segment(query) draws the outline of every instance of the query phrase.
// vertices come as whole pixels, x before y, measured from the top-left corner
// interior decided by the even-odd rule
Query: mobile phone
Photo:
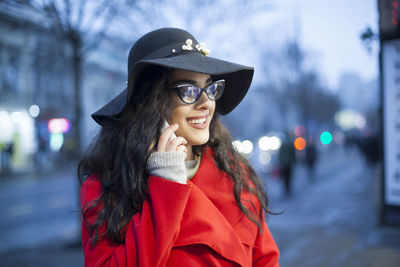
[[[168,122],[164,119],[164,124],[162,128],[161,132],[165,132],[163,131],[169,126]],[[177,137],[176,136],[174,133],[173,133],[170,138],[169,141]]]

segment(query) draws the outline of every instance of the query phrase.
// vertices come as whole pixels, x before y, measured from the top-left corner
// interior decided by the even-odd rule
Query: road
[[[64,168],[60,170],[42,174],[16,175],[12,177],[1,177],[0,184],[0,227],[0,266],[57,266],[61,267],[78,266],[83,266],[83,258],[80,247],[77,243],[80,233],[80,212],[78,208],[78,189],[79,185],[73,168]]]
[[[2,215],[0,218],[0,252],[11,250],[24,247],[35,247],[55,240],[66,241],[77,235],[77,229],[80,213],[79,214],[77,193],[78,183],[72,172],[63,171],[44,176],[38,175],[26,177],[16,177],[12,180],[2,180],[0,183],[0,212]]]
[[[284,196],[281,180],[265,177],[271,199],[271,207],[275,212],[284,211],[282,215],[276,215],[268,217],[268,224],[281,252],[281,266],[311,267],[316,266],[383,266],[387,267],[400,266],[400,227],[378,226],[377,221],[376,197],[378,176],[377,169],[368,167],[356,150],[346,151],[340,147],[322,151],[315,173],[315,179],[309,179],[307,171],[300,163],[296,168],[293,184],[293,194],[289,199]],[[0,180],[0,211],[2,215],[0,219],[0,266],[83,266],[83,256],[79,247],[70,246],[79,234],[79,213],[77,201],[78,184],[74,175],[75,171],[71,168],[47,175],[20,176]]]

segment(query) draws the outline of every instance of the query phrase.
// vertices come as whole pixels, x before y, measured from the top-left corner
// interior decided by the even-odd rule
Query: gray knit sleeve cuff
[[[184,161],[186,157],[186,153],[181,151],[170,151],[166,152],[153,152],[150,156],[147,163],[147,172],[151,175],[160,177],[183,184],[187,184],[187,173]]]

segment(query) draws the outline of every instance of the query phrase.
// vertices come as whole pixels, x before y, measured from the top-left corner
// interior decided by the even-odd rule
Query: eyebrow
[[[198,82],[194,80],[182,79],[183,80],[178,80],[171,84],[170,86],[173,86],[186,83],[198,86]],[[212,84],[212,79],[210,76],[206,81],[207,87],[211,82]]]

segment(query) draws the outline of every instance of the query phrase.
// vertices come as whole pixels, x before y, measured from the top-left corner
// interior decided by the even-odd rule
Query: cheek
[[[216,103],[217,102],[213,101],[212,108],[211,107],[210,112],[212,112],[212,114],[214,114],[216,107]]]
[[[181,106],[177,100],[175,96],[173,96],[169,104],[169,108],[168,109],[167,114],[164,115],[164,118],[169,122],[167,123],[171,124],[177,123],[179,117],[182,112],[181,111]]]
[[[171,109],[167,117],[168,122],[171,124],[178,123],[178,124],[185,120],[187,112],[188,112],[184,107],[180,106]]]
[[[210,106],[209,111],[209,118],[210,116],[209,120],[210,118],[210,122],[211,120],[214,116],[216,107],[216,102],[215,104],[214,100],[212,106]]]

